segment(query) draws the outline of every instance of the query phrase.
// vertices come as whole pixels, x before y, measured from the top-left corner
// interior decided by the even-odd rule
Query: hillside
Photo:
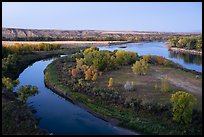
[[[156,32],[138,31],[112,31],[94,30],[59,30],[41,29],[26,29],[8,28],[2,28],[2,38],[12,38],[19,37],[17,38],[34,37],[44,37],[59,38],[63,38],[82,37],[122,37],[141,36],[161,36],[180,35],[186,35],[193,34],[191,33],[185,33],[179,32],[181,33],[163,32]],[[192,33],[194,34],[198,34],[199,33]]]

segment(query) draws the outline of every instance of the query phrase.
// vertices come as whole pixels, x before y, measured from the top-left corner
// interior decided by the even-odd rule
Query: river
[[[202,72],[202,56],[200,55],[195,55],[187,53],[182,53],[173,51],[169,51],[167,47],[166,47],[163,45],[167,42],[146,42],[144,43],[129,43],[120,45],[104,46],[98,46],[99,50],[110,50],[108,51],[120,50],[133,51],[138,53],[138,55],[149,55],[147,54],[153,55],[162,56],[179,64],[185,68],[192,70],[199,71],[197,72]],[[119,48],[123,46],[127,47],[125,48]]]

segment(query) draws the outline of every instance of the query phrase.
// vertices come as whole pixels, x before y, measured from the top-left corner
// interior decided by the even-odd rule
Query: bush
[[[171,99],[170,99],[173,104],[173,120],[180,123],[184,124],[188,124],[191,123],[192,119],[192,117],[193,109],[196,103],[196,99],[192,94],[181,91],[179,91],[174,94],[172,94]]]
[[[149,68],[149,66],[147,62],[143,59],[139,61],[134,62],[136,63],[134,65],[133,63],[132,70],[135,74],[141,75],[144,75],[148,72]]]
[[[133,90],[134,86],[134,82],[133,81],[131,82],[127,81],[125,85],[124,86],[125,90],[129,90],[127,91]]]
[[[161,81],[161,88],[160,86],[161,90],[161,91],[165,92],[169,91],[170,87],[169,88],[168,77],[166,76],[162,78]]]
[[[76,67],[77,69],[81,69],[83,64],[83,58],[79,58],[81,59],[76,59],[76,63],[77,63]]]
[[[77,77],[78,73],[78,70],[74,68],[72,70],[72,75],[73,77]]]
[[[146,62],[150,63],[151,57],[150,53],[149,55],[143,56],[143,58]]]
[[[112,88],[113,86],[113,80],[114,79],[110,78],[109,77],[108,88]]]
[[[164,57],[160,56],[156,56],[155,59],[156,63],[160,65],[164,65],[166,61],[166,59]]]

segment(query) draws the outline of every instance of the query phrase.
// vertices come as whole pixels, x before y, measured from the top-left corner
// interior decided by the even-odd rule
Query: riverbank
[[[16,98],[13,92],[7,90],[3,88],[2,91],[2,134],[5,135],[29,135],[48,135],[48,132],[45,130],[41,129],[37,126],[38,124],[38,122],[33,115],[32,110],[28,107],[18,100]]]
[[[117,120],[119,119],[108,117],[106,117],[103,115],[94,111],[87,106],[88,105],[83,104],[76,100],[70,97],[67,93],[67,92],[64,91],[58,87],[54,85],[52,85],[54,84],[48,81],[46,79],[45,82],[46,87],[50,89],[58,95],[59,95],[69,101],[83,109],[90,113],[96,117],[97,117],[105,121],[110,123],[110,124],[116,128],[122,129],[125,133],[125,134],[134,135],[139,135],[139,133],[134,132],[136,131],[131,131],[131,130],[120,127],[117,127],[120,125],[121,121]]]
[[[198,55],[201,55],[202,57],[202,51],[193,50],[189,50],[182,48],[171,47],[173,46],[171,45],[167,43],[168,44],[164,44],[164,46],[168,48],[169,50],[178,52],[187,53]]]
[[[156,68],[152,70],[150,76],[143,76],[139,77],[131,74],[130,70],[128,68],[115,71],[105,74],[95,82],[88,82],[87,88],[85,82],[83,85],[86,87],[80,88],[76,82],[73,86],[66,84],[72,82],[66,78],[68,78],[67,70],[62,69],[62,66],[68,65],[70,67],[71,63],[72,65],[74,60],[72,57],[69,64],[68,58],[61,58],[54,61],[48,65],[45,71],[45,83],[48,83],[48,87],[49,87],[58,94],[60,94],[64,97],[79,102],[84,105],[81,106],[86,109],[89,108],[88,111],[91,109],[91,113],[97,114],[96,116],[101,117],[106,120],[111,120],[108,118],[113,118],[118,119],[119,122],[118,125],[135,131],[144,134],[185,134],[186,131],[187,130],[172,121],[168,110],[169,106],[167,104],[163,104],[165,100],[169,102],[169,98],[174,90],[181,90],[180,85],[173,83],[171,87],[171,92],[163,93],[154,90],[154,86],[155,82],[159,80],[161,75],[160,71],[163,75],[173,69],[171,68],[167,69],[162,67]],[[122,81],[124,82],[128,79],[129,80],[136,79],[138,85],[135,87],[140,87],[141,90],[136,90],[136,92],[123,92],[125,94],[132,97],[140,96],[150,101],[154,99],[163,101],[162,106],[165,108],[161,108],[155,104],[155,102],[145,105],[145,103],[142,109],[138,103],[140,102],[134,102],[139,106],[134,109],[128,106],[126,101],[119,98],[116,100],[120,103],[112,103],[116,101],[106,100],[108,99],[103,97],[106,93],[110,94],[114,93],[114,91],[106,89],[107,85],[106,82],[109,77],[113,77],[116,88],[122,84],[115,84]],[[189,73],[185,73],[189,75],[183,75],[183,71],[181,76],[185,76],[190,78],[195,79],[195,75]],[[155,81],[149,85],[141,88],[141,84],[148,83],[148,80]],[[180,71],[174,76],[171,77],[171,80],[178,77],[177,75],[180,75]],[[122,92],[123,86],[123,83],[120,90],[117,88],[117,92]],[[114,99],[114,94],[108,97]],[[196,129],[189,129],[188,133],[192,130],[198,130]],[[146,106],[148,109],[150,106],[150,110],[145,110]],[[197,134],[195,132],[187,134]],[[63,65],[59,63],[63,61]],[[167,73],[170,75],[175,73]],[[141,111],[137,111],[137,109],[141,109]],[[160,109],[161,109],[163,114],[161,114]],[[175,68],[173,71],[177,72]],[[117,124],[117,122],[115,123],[112,124]],[[122,104],[126,104],[125,106]],[[153,106],[149,105],[152,104]],[[153,77],[156,76],[156,78]]]

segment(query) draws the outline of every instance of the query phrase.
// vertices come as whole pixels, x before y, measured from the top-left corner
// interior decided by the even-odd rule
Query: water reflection
[[[191,64],[202,65],[202,56],[200,55],[196,55],[188,53],[184,53],[175,51],[169,51],[169,57],[172,58],[176,58],[181,59],[186,63]]]

